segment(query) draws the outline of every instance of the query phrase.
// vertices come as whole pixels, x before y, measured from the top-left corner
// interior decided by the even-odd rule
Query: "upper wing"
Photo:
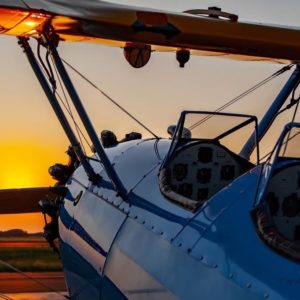
[[[97,42],[122,47],[128,42],[152,45],[152,50],[167,51],[173,51],[179,48],[191,49],[193,54],[219,56],[223,56],[243,60],[264,60],[300,62],[300,29],[253,24],[197,16],[185,13],[174,13],[120,5],[94,0],[0,0],[0,33],[19,36],[24,35],[33,36],[42,31],[45,23],[49,21],[62,40],[75,41]]]

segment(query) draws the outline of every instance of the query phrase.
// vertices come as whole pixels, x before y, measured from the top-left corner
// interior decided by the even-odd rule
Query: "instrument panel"
[[[298,164],[286,167],[276,172],[271,178],[266,194],[266,199],[269,206],[269,210],[272,216],[275,227],[284,237],[290,240],[300,240],[300,164]]]
[[[199,142],[190,144],[188,144],[179,149],[175,156],[168,166],[170,179],[171,190],[176,193],[190,199],[203,203],[220,190],[231,182],[245,171],[245,167],[236,157],[236,155],[220,144],[212,142]]]

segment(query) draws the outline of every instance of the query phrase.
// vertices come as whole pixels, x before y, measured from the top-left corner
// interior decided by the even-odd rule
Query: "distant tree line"
[[[0,231],[0,237],[36,237],[34,236],[38,237],[42,236],[42,233],[38,232],[39,233],[28,233],[28,232],[21,229],[13,229],[5,231]]]

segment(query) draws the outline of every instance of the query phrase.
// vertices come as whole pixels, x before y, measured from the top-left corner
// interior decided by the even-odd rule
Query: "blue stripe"
[[[130,203],[135,206],[145,210],[151,213],[169,221],[182,225],[183,227],[187,225],[189,222],[189,226],[195,229],[199,232],[202,232],[207,226],[206,224],[194,219],[190,218],[184,218],[170,212],[158,206],[131,192],[130,195]],[[200,208],[195,214],[196,215],[200,212]],[[165,200],[168,201],[170,200]]]
[[[70,191],[68,189],[68,191],[64,199],[72,202],[74,201],[74,199]]]
[[[153,204],[141,197],[131,192],[129,197],[130,201],[130,204],[145,210],[156,215],[168,220],[182,225],[186,225],[189,220],[189,219],[184,218],[180,217],[179,216],[159,207],[159,206]]]
[[[64,269],[66,276],[67,283],[71,293],[71,298],[80,297],[84,299],[91,299],[95,298],[94,292],[97,291],[101,299],[106,300],[123,300],[127,299],[125,296],[110,279],[106,276],[102,276],[98,274],[93,266],[81,255],[72,247],[68,244],[64,242],[60,239],[61,248],[61,252],[64,264]],[[82,284],[87,287],[83,290],[80,290],[80,295],[77,294],[77,289],[81,286],[78,286],[78,281],[73,281],[72,276],[68,276],[68,272],[77,274],[81,280]],[[99,299],[99,296],[96,297]]]
[[[60,216],[61,220],[65,227],[72,231],[73,231],[79,236],[88,244],[99,253],[103,256],[107,258],[108,253],[93,239],[81,225],[78,221],[71,217],[63,205],[60,210]]]
[[[69,229],[74,221],[74,220],[67,211],[64,205],[63,204],[60,208],[59,213],[60,218],[65,227]]]
[[[68,271],[77,274],[81,273],[81,277],[91,278],[96,277],[100,277],[94,266],[84,257],[73,248],[72,246],[65,242],[60,238],[60,244],[61,250],[62,260],[64,264],[63,267]],[[95,287],[99,286],[97,282],[97,284]],[[80,268],[78,268],[78,265],[80,265]],[[84,276],[82,275],[85,274]]]
[[[170,221],[173,222],[178,223],[184,226],[188,223],[190,219],[188,218],[183,218],[164,209],[156,205],[137,195],[133,192],[128,193],[129,203],[135,206],[143,209]],[[100,183],[100,186],[104,189],[115,191],[114,187],[113,186],[110,182],[103,179],[102,179]],[[97,195],[96,196],[104,201],[107,201]]]
[[[153,214],[172,222],[185,226],[192,220],[193,221],[189,225],[198,231],[202,232],[204,228],[208,227],[207,226],[201,222],[196,220],[193,220],[190,218],[184,218],[170,212],[158,206],[139,196],[132,191],[128,194],[129,204],[130,202],[130,204],[145,210]],[[113,185],[109,182],[103,179],[102,179],[99,187],[101,186],[102,188],[115,191]],[[102,201],[107,201],[97,195],[95,196],[99,197]],[[199,209],[195,214],[197,214],[201,210]],[[165,199],[165,201],[170,201],[166,199]]]
[[[91,264],[73,248],[68,244],[61,241],[61,255],[63,263],[64,271],[69,293],[70,299],[100,299],[101,292],[102,278]]]
[[[190,223],[189,226],[195,229],[200,233],[208,226],[200,221],[194,219],[188,218],[184,218],[170,212],[156,205],[137,195],[133,192],[129,193],[130,204],[131,204],[169,221],[182,225],[183,227]],[[69,215],[64,206],[63,205],[60,211],[60,216],[62,221],[66,228],[75,232],[79,236],[94,249],[103,256],[107,257],[108,253],[100,246],[76,220]],[[113,186],[107,181],[102,179],[101,185],[110,190],[114,190]],[[97,195],[96,196],[103,201],[106,201]]]
[[[107,276],[104,276],[103,278],[102,287],[101,300],[124,300],[128,299],[121,291]]]
[[[159,216],[172,222],[177,223],[183,226],[187,225],[187,224],[190,220],[190,218],[183,218],[164,209],[156,205],[137,195],[133,192],[128,193],[129,203],[135,206],[150,212],[151,213]],[[113,191],[115,191],[114,187],[109,181],[102,179],[99,186],[97,187]],[[107,201],[98,195],[93,193],[95,196],[104,201],[107,202]],[[194,222],[194,227],[199,230],[199,227]],[[69,196],[66,199],[73,201],[73,199],[71,200]],[[75,181],[79,183],[76,179],[72,179]],[[202,224],[199,224],[201,228],[200,229],[203,229],[201,225]]]

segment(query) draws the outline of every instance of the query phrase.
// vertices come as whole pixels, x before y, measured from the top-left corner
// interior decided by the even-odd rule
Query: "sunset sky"
[[[170,124],[175,124],[182,109],[207,110],[214,110],[256,83],[262,80],[281,67],[277,64],[253,62],[239,62],[218,58],[192,57],[184,69],[180,69],[172,53],[153,53],[150,62],[142,69],[132,69],[125,60],[121,49],[105,47],[100,45],[72,43],[61,43],[59,49],[61,56],[71,63],[106,92],[135,115],[160,136],[167,136],[166,129]],[[65,152],[69,144],[36,79],[14,37],[0,36],[0,83],[1,95],[0,126],[1,130],[0,149],[0,188],[47,186],[53,183],[47,172],[49,166],[57,162],[64,163],[67,159]],[[242,21],[300,26],[300,2],[296,0],[283,1],[275,0],[236,1],[232,0],[220,1],[162,0],[138,1],[113,1],[120,3],[158,8],[177,11],[212,6],[219,6],[225,11],[237,14]],[[146,132],[113,106],[102,96],[71,72],[78,91],[99,133],[103,129],[113,130],[120,139],[126,132],[139,131],[147,137]],[[230,111],[253,114],[261,117],[263,113],[284,83],[290,73],[278,78],[232,107]],[[0,230],[21,227],[29,231],[41,231],[43,224],[42,217],[29,214],[16,217],[8,216],[0,216]],[[263,154],[271,148],[285,122],[290,120],[292,114],[286,114],[276,124],[262,144]]]

